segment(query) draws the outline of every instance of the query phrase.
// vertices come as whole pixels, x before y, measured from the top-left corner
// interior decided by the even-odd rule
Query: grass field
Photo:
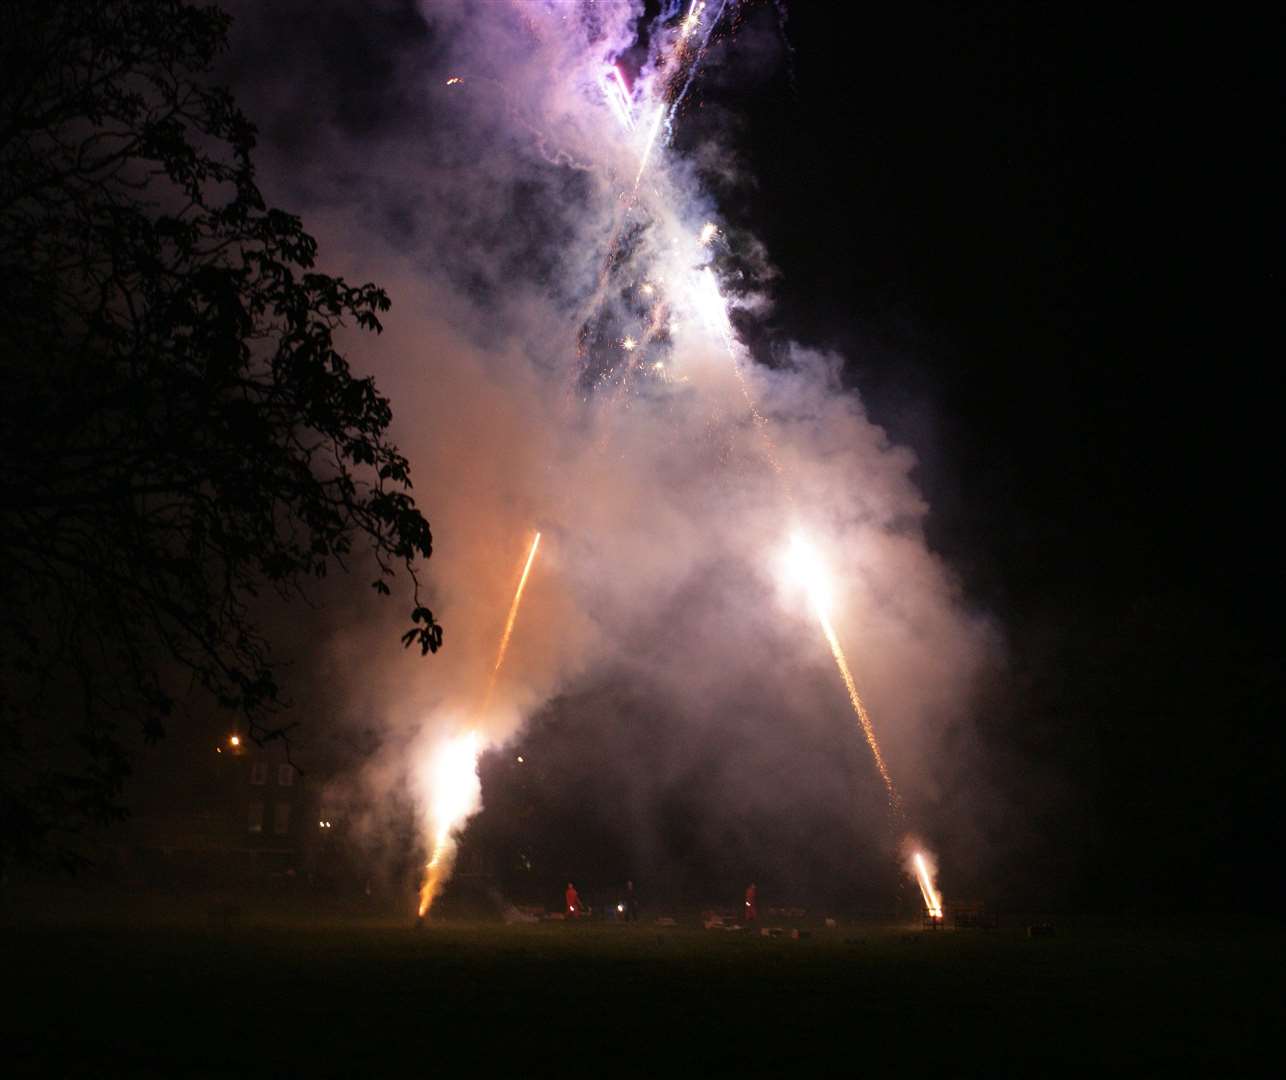
[[[245,915],[230,928],[208,929],[197,911],[187,920],[7,919],[0,933],[8,1000],[2,1025],[9,1061],[26,1075],[526,1076],[703,1075],[1043,1075],[1068,1072],[1242,1074],[1264,1067],[1281,1013],[1281,935],[1275,928],[1205,924],[1131,929],[1060,924],[1054,937],[1029,939],[1021,929],[928,932],[905,926],[850,924],[797,940],[700,930],[697,926],[438,923],[416,928],[389,920]]]

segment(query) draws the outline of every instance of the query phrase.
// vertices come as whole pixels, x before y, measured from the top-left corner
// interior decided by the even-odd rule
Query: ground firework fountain
[[[914,871],[921,893],[927,915],[932,919],[940,920],[943,916],[943,908],[941,899],[934,886],[929,868],[923,853],[917,850],[913,856]]]
[[[477,775],[478,759],[484,745],[475,724],[462,735],[448,740],[436,751],[430,766],[431,776],[427,787],[433,793],[429,809],[430,857],[426,864],[419,895],[418,916],[423,919],[427,915],[452,869],[456,848],[455,833],[477,809],[480,801],[480,789]],[[490,706],[497,679],[505,660],[525,589],[540,544],[541,534],[538,530],[532,540],[507,617],[497,654],[479,713],[479,718],[485,717]]]
[[[693,1],[683,13],[670,6],[646,32],[646,59],[616,36],[605,39],[588,32],[583,44],[559,53],[568,66],[553,67],[559,107],[566,105],[594,134],[594,149],[580,154],[554,146],[554,136],[523,119],[528,131],[537,132],[544,161],[575,162],[612,191],[594,241],[598,259],[573,290],[567,325],[574,328],[579,367],[568,383],[583,411],[575,421],[598,424],[596,445],[614,450],[638,432],[636,400],[646,405],[677,399],[681,386],[701,384],[699,404],[725,446],[732,446],[766,513],[793,532],[789,567],[801,585],[884,788],[895,837],[907,831],[902,796],[840,638],[845,622],[833,616],[833,604],[854,604],[854,599],[834,596],[820,554],[807,535],[827,540],[831,551],[841,550],[823,522],[841,519],[820,502],[782,411],[737,335],[728,298],[734,288],[720,271],[737,243],[735,228],[727,233],[714,223],[708,198],[692,199],[692,176],[671,148],[674,128],[728,12],[739,17],[738,4]],[[529,549],[479,708],[463,728],[469,736],[443,740],[426,772],[456,794],[430,799],[429,850],[419,911],[427,914],[450,869],[455,832],[476,808],[478,797],[460,798],[456,779],[440,779],[448,765],[476,785],[477,754],[484,748],[478,725],[486,721],[540,540],[538,533]],[[905,870],[919,886],[927,910],[939,918],[943,906],[927,865],[919,855]],[[600,540],[594,529],[562,520],[556,505],[532,498],[537,512],[589,546]],[[858,671],[878,671],[879,650],[864,639]],[[899,771],[903,766],[891,721],[881,728]],[[655,426],[646,435],[654,443],[664,439]],[[550,24],[552,37],[561,43],[563,30]],[[875,684],[862,684],[875,697]]]

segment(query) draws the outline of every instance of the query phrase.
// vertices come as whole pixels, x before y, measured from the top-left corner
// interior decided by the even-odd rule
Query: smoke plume
[[[618,804],[594,810],[623,816],[643,860],[663,842],[657,794],[692,782],[691,763],[708,760],[708,790],[686,792],[698,846],[754,844],[746,820],[809,820],[807,808],[825,802],[838,820],[860,812],[853,836],[883,837],[879,785],[809,604],[781,570],[793,530],[805,530],[829,571],[833,619],[910,816],[933,827],[960,809],[940,805],[968,767],[958,736],[978,666],[992,644],[988,624],[961,609],[957,582],[924,543],[925,504],[913,481],[914,454],[891,443],[840,379],[842,358],[788,345],[772,369],[754,363],[702,299],[708,281],[747,319],[768,305],[769,253],[723,230],[708,182],[743,183],[736,160],[698,107],[703,79],[718,78],[722,59],[739,48],[775,64],[780,55],[707,3],[683,68],[673,59],[688,8],[643,25],[641,4],[432,3],[421,6],[354,4],[347,14],[296,4],[239,7],[231,79],[249,114],[266,118],[259,158],[268,196],[302,214],[329,269],[386,286],[395,302],[381,337],[355,336],[347,345],[355,367],[372,373],[395,409],[395,439],[411,461],[417,499],[436,535],[425,584],[447,637],[441,654],[421,662],[400,650],[401,606],[327,593],[331,632],[315,672],[344,713],[380,730],[384,754],[359,780],[372,798],[406,784],[426,814],[434,803],[434,753],[471,726],[490,747],[504,744],[556,696],[597,693],[596,725],[655,725],[624,755],[593,762]],[[544,538],[486,715],[479,710],[519,571],[536,529]],[[643,168],[644,144],[661,103],[679,101],[671,122],[699,152],[681,153],[664,118]],[[618,64],[633,110],[629,129],[608,100],[604,71]],[[782,875],[805,872],[777,851]]]

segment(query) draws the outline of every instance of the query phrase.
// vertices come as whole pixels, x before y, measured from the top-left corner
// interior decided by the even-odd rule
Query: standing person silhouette
[[[757,885],[752,881],[748,886],[745,893],[744,910],[744,921],[747,926],[758,922],[757,901]]]
[[[573,883],[569,881],[565,893],[566,909],[566,913],[568,917],[575,919],[580,917],[582,910],[581,900]]]

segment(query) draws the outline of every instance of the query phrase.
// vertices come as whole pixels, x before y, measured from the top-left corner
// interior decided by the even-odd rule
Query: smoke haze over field
[[[385,286],[394,301],[382,337],[353,335],[348,352],[356,368],[371,372],[394,408],[395,439],[411,461],[417,501],[435,530],[426,591],[447,635],[439,656],[417,661],[398,646],[405,606],[327,591],[335,631],[311,677],[384,738],[385,758],[362,778],[371,797],[410,781],[423,801],[424,760],[443,740],[476,722],[492,746],[508,741],[553,698],[579,695],[579,721],[605,730],[564,750],[591,755],[583,772],[602,778],[583,811],[627,823],[631,858],[657,867],[668,859],[661,807],[680,788],[698,854],[725,847],[769,873],[798,877],[821,848],[861,841],[895,859],[877,776],[806,598],[789,584],[781,563],[796,526],[810,535],[833,578],[833,619],[912,821],[947,868],[982,865],[986,796],[973,786],[970,710],[976,679],[997,651],[991,627],[962,608],[958,585],[923,540],[926,506],[913,480],[914,455],[891,443],[839,380],[839,358],[792,346],[773,370],[737,359],[774,451],[768,451],[727,351],[691,302],[700,265],[755,264],[752,275],[724,284],[752,314],[766,302],[743,287],[770,274],[751,237],[700,245],[701,225],[719,218],[701,170],[717,169],[721,184],[747,183],[714,123],[693,104],[730,54],[780,65],[783,46],[760,25],[720,24],[676,122],[699,154],[682,159],[658,141],[632,215],[627,202],[639,167],[639,133],[626,133],[605,103],[599,73],[619,57],[638,102],[654,70],[634,48],[641,8],[635,5],[503,4],[349,5],[348,10],[235,4],[233,86],[251,118],[262,119],[261,172],[267,197],[302,215],[328,269]],[[489,713],[477,715],[518,573],[535,529],[545,535]],[[617,347],[649,323],[629,301],[643,282],[655,282],[670,307],[642,365]],[[342,58],[319,49],[322,39],[348,42]],[[621,233],[618,261],[603,269]]]

